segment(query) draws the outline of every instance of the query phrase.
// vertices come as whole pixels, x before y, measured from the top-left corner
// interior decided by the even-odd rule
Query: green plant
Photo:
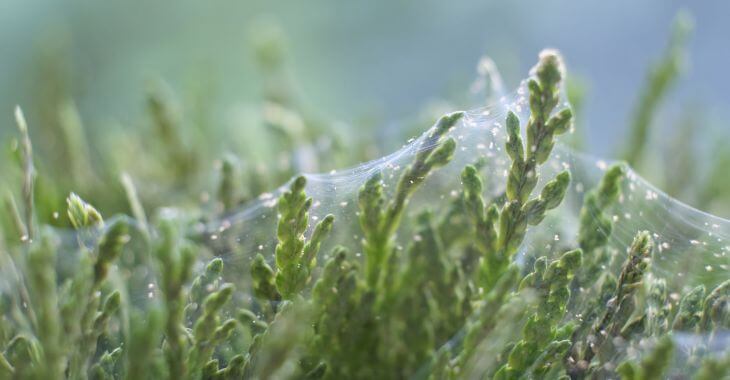
[[[608,165],[600,180],[574,204],[563,202],[584,183],[572,183],[571,172],[588,179],[553,152],[558,137],[572,128],[572,111],[561,106],[560,88],[565,74],[561,58],[555,50],[542,53],[533,77],[527,83],[529,113],[524,130],[515,112],[505,112],[505,138],[494,157],[459,162],[460,135],[473,117],[465,111],[445,115],[402,156],[412,160],[401,166],[369,166],[363,181],[349,209],[333,180],[323,191],[317,177],[298,176],[276,195],[262,195],[261,213],[237,213],[238,206],[267,183],[294,171],[292,156],[284,157],[285,167],[268,171],[272,178],[255,178],[258,172],[230,156],[221,160],[219,183],[195,213],[160,208],[161,200],[138,191],[131,177],[123,174],[119,190],[99,179],[85,197],[112,206],[120,199],[135,217],[103,218],[99,208],[72,192],[65,200],[66,212],[49,219],[63,185],[35,172],[28,127],[20,111],[16,115],[22,141],[17,152],[20,206],[9,192],[0,258],[3,281],[0,293],[0,378],[186,379],[297,378],[312,379],[603,378],[650,379],[673,375],[719,378],[728,374],[727,357],[707,354],[713,342],[730,328],[729,282],[698,276],[692,287],[652,269],[677,256],[662,256],[666,243],[658,233],[636,229],[644,224],[616,223],[623,198],[637,195],[631,192],[633,173],[623,164]],[[156,94],[147,101],[161,148],[144,159],[164,163],[144,175],[160,175],[165,189],[196,185],[206,153],[186,146],[188,138],[167,97]],[[299,121],[288,98],[272,88],[266,98],[277,103],[266,121],[291,144],[313,138],[315,129],[292,130]],[[66,109],[67,147],[77,150],[74,167],[83,167],[91,152],[79,146],[79,116]],[[686,353],[674,346],[678,334],[690,334],[703,340]],[[331,195],[344,218],[320,212],[320,198]],[[75,228],[72,233],[46,227],[48,223]],[[279,60],[278,53],[261,51],[263,60]],[[493,166],[501,161],[506,169],[503,181]],[[572,230],[574,238],[560,240],[557,233]],[[546,231],[555,236],[545,245],[539,234]],[[686,361],[686,369],[673,364],[675,357]],[[555,174],[540,182],[544,172]]]

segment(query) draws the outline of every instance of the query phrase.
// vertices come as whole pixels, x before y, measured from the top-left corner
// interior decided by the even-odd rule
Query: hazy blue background
[[[681,7],[692,12],[696,29],[690,41],[690,66],[664,110],[662,120],[672,120],[690,106],[700,105],[713,116],[715,129],[728,131],[726,120],[730,102],[730,49],[728,45],[730,4],[726,2],[634,1],[403,1],[383,0],[359,2],[336,0],[284,1],[258,0],[179,1],[3,0],[0,4],[0,111],[5,134],[11,125],[13,104],[21,103],[30,115],[45,77],[39,74],[39,57],[44,57],[44,46],[61,46],[73,76],[69,86],[89,127],[110,126],[109,122],[132,123],[142,114],[144,89],[148,79],[162,77],[177,90],[203,85],[212,87],[222,123],[232,109],[256,97],[261,91],[251,57],[251,34],[267,21],[278,25],[286,35],[287,66],[303,104],[329,117],[353,123],[366,116],[383,122],[407,119],[420,112],[427,102],[466,93],[479,57],[486,52],[498,63],[509,89],[520,81],[544,46],[559,48],[564,54],[571,72],[586,79],[590,90],[584,115],[589,133],[588,151],[610,156],[625,132],[625,125],[650,62],[664,50],[674,16]]]

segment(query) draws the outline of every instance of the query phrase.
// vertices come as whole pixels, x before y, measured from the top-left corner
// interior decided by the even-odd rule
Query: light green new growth
[[[413,162],[408,166],[400,177],[391,200],[387,203],[383,191],[383,186],[380,173],[371,176],[359,191],[360,224],[364,235],[363,244],[366,260],[365,275],[369,286],[374,287],[378,282],[380,273],[384,272],[383,267],[392,253],[396,230],[400,224],[401,218],[409,199],[425,180],[431,171],[447,164],[452,159],[456,144],[453,138],[443,140],[444,136],[463,116],[462,111],[442,116],[420,145],[419,149]]]
[[[552,114],[559,101],[559,85],[562,78],[563,65],[560,57],[554,51],[544,51],[535,70],[536,78],[529,81],[531,114],[526,127],[527,145],[524,145],[520,133],[520,120],[514,113],[510,112],[506,120],[507,137],[506,150],[512,162],[508,177],[506,191],[507,201],[500,211],[495,204],[484,209],[481,197],[482,185],[475,168],[467,166],[462,173],[462,181],[464,185],[464,198],[477,230],[477,245],[482,252],[482,263],[480,273],[480,286],[488,289],[493,286],[515,253],[524,238],[528,225],[537,225],[544,219],[546,211],[556,208],[561,203],[570,182],[570,174],[566,171],[559,174],[544,187],[539,197],[533,199],[529,198],[537,184],[539,175],[538,166],[546,162],[555,143],[554,137],[569,131],[571,124],[571,109],[564,109]]]
[[[81,261],[83,265],[90,265],[92,282],[88,282],[84,271],[68,285],[73,296],[68,303],[61,306],[62,316],[66,319],[63,324],[74,327],[65,330],[72,330],[78,335],[72,349],[68,371],[71,378],[86,378],[89,364],[94,355],[99,337],[106,331],[109,320],[119,310],[121,303],[121,296],[119,292],[115,291],[108,295],[102,304],[101,299],[101,291],[107,276],[109,268],[121,254],[124,246],[129,240],[127,223],[122,220],[116,220],[106,227],[93,252],[95,257]],[[92,206],[73,193],[67,199],[67,214],[72,225],[78,230],[104,228],[104,222],[100,213]]]
[[[316,256],[319,251],[322,242],[330,232],[334,219],[334,215],[327,215],[315,227],[310,238],[307,242],[304,235],[309,223],[309,216],[308,212],[312,204],[312,199],[307,197],[304,191],[306,183],[305,177],[298,177],[292,183],[290,190],[285,192],[279,199],[278,208],[280,215],[277,231],[278,242],[275,250],[277,268],[275,279],[276,287],[284,299],[291,299],[302,291],[310,279],[311,271],[316,264]]]
[[[74,193],[71,193],[67,199],[67,214],[73,227],[77,229],[82,229],[92,227],[103,227],[103,219],[97,210]]]

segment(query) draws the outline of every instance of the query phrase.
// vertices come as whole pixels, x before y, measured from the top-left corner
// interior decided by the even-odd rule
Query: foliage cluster
[[[689,334],[720,340],[730,327],[730,279],[711,288],[673,289],[664,279],[648,275],[657,249],[651,231],[632,231],[635,237],[631,245],[617,248],[608,244],[614,224],[609,215],[621,195],[627,169],[622,163],[609,167],[597,187],[586,192],[580,213],[577,246],[561,246],[560,252],[533,252],[521,268],[516,260],[528,229],[543,223],[561,204],[572,181],[568,170],[538,186],[542,167],[551,156],[557,137],[572,129],[572,110],[561,107],[559,90],[565,74],[560,56],[555,51],[544,51],[529,82],[529,118],[521,121],[515,113],[507,114],[505,150],[510,163],[504,195],[485,197],[484,176],[476,162],[461,171],[461,189],[447,212],[409,209],[409,202],[433,173],[450,163],[459,144],[448,133],[465,115],[458,112],[442,116],[422,140],[412,162],[401,171],[394,190],[386,189],[381,173],[372,174],[359,190],[357,202],[361,244],[320,252],[339,222],[330,214],[313,224],[309,212],[317,200],[306,196],[306,177],[296,177],[278,200],[273,257],[245,252],[251,260],[227,262],[211,253],[212,237],[195,231],[200,222],[227,215],[275,181],[296,173],[296,158],[288,156],[264,175],[256,168],[243,169],[234,157],[221,160],[219,185],[202,213],[193,217],[164,210],[148,221],[146,211],[163,204],[162,194],[142,201],[130,176],[123,175],[120,190],[106,171],[94,170],[73,105],[64,105],[59,121],[73,169],[67,179],[44,177],[44,166],[36,172],[27,123],[20,109],[15,114],[21,137],[14,151],[21,197],[7,193],[0,252],[3,275],[0,302],[0,378],[59,379],[242,379],[298,378],[311,379],[601,378],[654,379],[670,376],[719,379],[730,374],[730,354],[710,355],[707,344],[681,353],[674,337]],[[194,188],[206,153],[183,140],[177,118],[164,95],[152,94],[148,103],[155,136],[150,172],[172,170],[164,176],[163,195],[175,188]],[[267,122],[289,151],[297,142],[316,139],[289,101],[273,89],[267,96]],[[95,206],[75,194],[59,195],[74,182],[112,211],[125,203],[135,218],[104,218]],[[332,140],[328,146],[311,153],[319,160],[337,157],[341,150]],[[407,226],[415,235],[406,247],[399,247],[397,236]],[[70,225],[76,232],[67,235],[47,224]],[[71,243],[75,257],[58,258]],[[66,215],[55,214],[65,200]],[[150,299],[140,306],[139,293]],[[684,360],[684,366],[673,365],[677,357]],[[641,115],[643,129],[650,115]],[[236,277],[222,275],[231,269]]]

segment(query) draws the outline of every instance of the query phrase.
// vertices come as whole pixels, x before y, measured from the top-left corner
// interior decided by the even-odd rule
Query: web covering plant
[[[720,379],[729,373],[728,332],[730,325],[728,263],[730,222],[688,208],[662,194],[621,163],[609,164],[575,153],[555,142],[572,128],[572,113],[560,96],[565,71],[559,54],[545,50],[530,79],[515,93],[486,108],[445,115],[423,136],[392,155],[350,170],[327,175],[304,175],[236,212],[235,163],[225,160],[218,195],[223,210],[214,219],[201,221],[167,210],[149,227],[142,217],[105,220],[95,208],[74,193],[68,197],[68,217],[77,232],[40,228],[33,234],[32,157],[29,139],[23,151],[25,215],[12,218],[25,239],[3,254],[0,378],[190,378],[221,379],[258,378],[354,379],[427,378],[609,378],[646,379],[672,376]],[[151,103],[167,137],[174,133],[160,101]],[[188,157],[189,151],[177,149],[169,154]],[[145,216],[138,204],[135,214]]]

